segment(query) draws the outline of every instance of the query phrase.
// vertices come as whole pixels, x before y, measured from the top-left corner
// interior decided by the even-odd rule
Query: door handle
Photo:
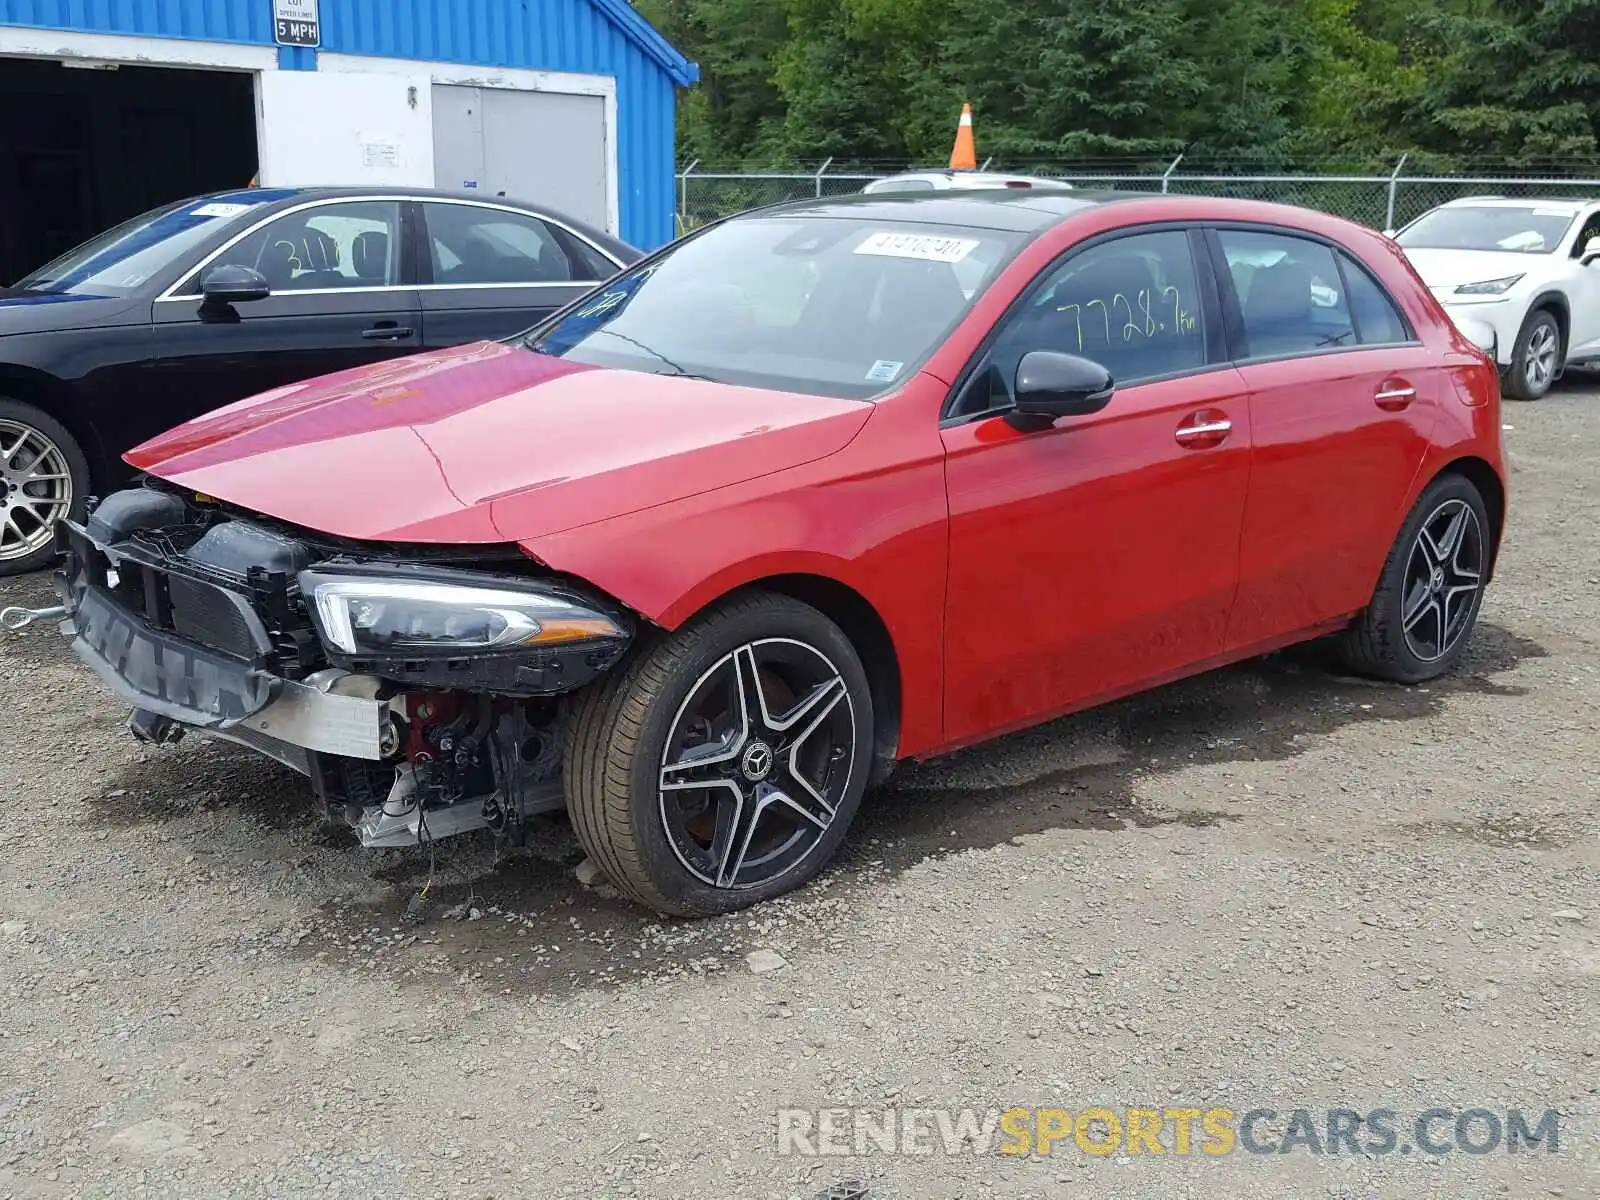
[[[1401,411],[1410,405],[1416,398],[1416,388],[1399,381],[1393,381],[1382,386],[1374,395],[1374,401],[1380,409],[1393,412]]]
[[[363,331],[361,335],[363,339],[372,340],[401,340],[413,336],[415,330],[410,327],[403,327],[390,323],[383,323]]]
[[[1232,422],[1225,415],[1215,412],[1195,413],[1176,429],[1174,436],[1179,445],[1186,449],[1199,449],[1213,447],[1222,443],[1231,434]]]

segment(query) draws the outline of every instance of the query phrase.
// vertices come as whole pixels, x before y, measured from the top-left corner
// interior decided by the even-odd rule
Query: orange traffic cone
[[[970,103],[963,103],[956,137],[950,160],[950,168],[954,170],[975,170],[977,165],[972,124],[972,112]]]

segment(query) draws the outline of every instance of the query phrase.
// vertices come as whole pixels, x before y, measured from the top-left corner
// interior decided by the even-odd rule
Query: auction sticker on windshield
[[[915,259],[953,264],[962,261],[979,245],[979,240],[955,237],[881,232],[872,234],[854,249],[853,253]]]

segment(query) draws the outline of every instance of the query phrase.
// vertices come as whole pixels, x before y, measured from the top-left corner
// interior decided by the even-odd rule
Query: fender
[[[98,480],[116,472],[117,460],[106,448],[93,423],[85,419],[78,406],[75,386],[41,369],[28,365],[18,356],[0,362],[0,397],[31,405],[57,420],[76,439],[88,462],[92,479]],[[6,349],[16,349],[16,342],[12,342]]]
[[[840,584],[864,598],[887,628],[899,663],[902,704],[899,753],[908,758],[938,745],[942,739],[944,611],[948,556],[947,512],[942,444],[924,403],[881,402],[860,436],[835,455],[760,478],[521,543],[523,550],[551,569],[585,580],[665,629],[674,630],[730,592],[778,576],[812,576]]]
[[[1504,506],[1500,514],[1490,561],[1490,580],[1497,564],[1509,503],[1509,493],[1501,440],[1501,408],[1497,398],[1491,403],[1471,406],[1445,393],[1440,398],[1441,417],[1428,452],[1419,464],[1403,501],[1393,516],[1391,544],[1423,493],[1438,475],[1453,463],[1468,460],[1480,461],[1497,481]],[[1375,591],[1382,568],[1381,561],[1370,582]],[[1461,378],[1462,390],[1470,386]]]
[[[1570,326],[1570,303],[1566,295],[1558,289],[1551,288],[1541,293],[1528,303],[1525,311],[1524,324],[1527,315],[1542,307],[1548,307],[1555,311],[1558,319]]]

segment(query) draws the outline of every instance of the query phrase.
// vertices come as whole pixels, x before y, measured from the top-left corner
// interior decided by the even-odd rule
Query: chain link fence
[[[1081,188],[1213,195],[1285,203],[1333,213],[1377,229],[1398,228],[1438,204],[1468,195],[1575,197],[1600,195],[1600,164],[1587,164],[1572,173],[1541,176],[1443,176],[1402,174],[1404,159],[1391,174],[1357,174],[1315,169],[1266,175],[1181,170],[1182,160],[1160,167],[1134,170],[1052,165],[1006,166],[1008,170],[1061,179]],[[833,170],[830,159],[814,171],[713,171],[693,162],[678,174],[678,223],[680,233],[737,212],[781,202],[853,193],[894,170]]]

